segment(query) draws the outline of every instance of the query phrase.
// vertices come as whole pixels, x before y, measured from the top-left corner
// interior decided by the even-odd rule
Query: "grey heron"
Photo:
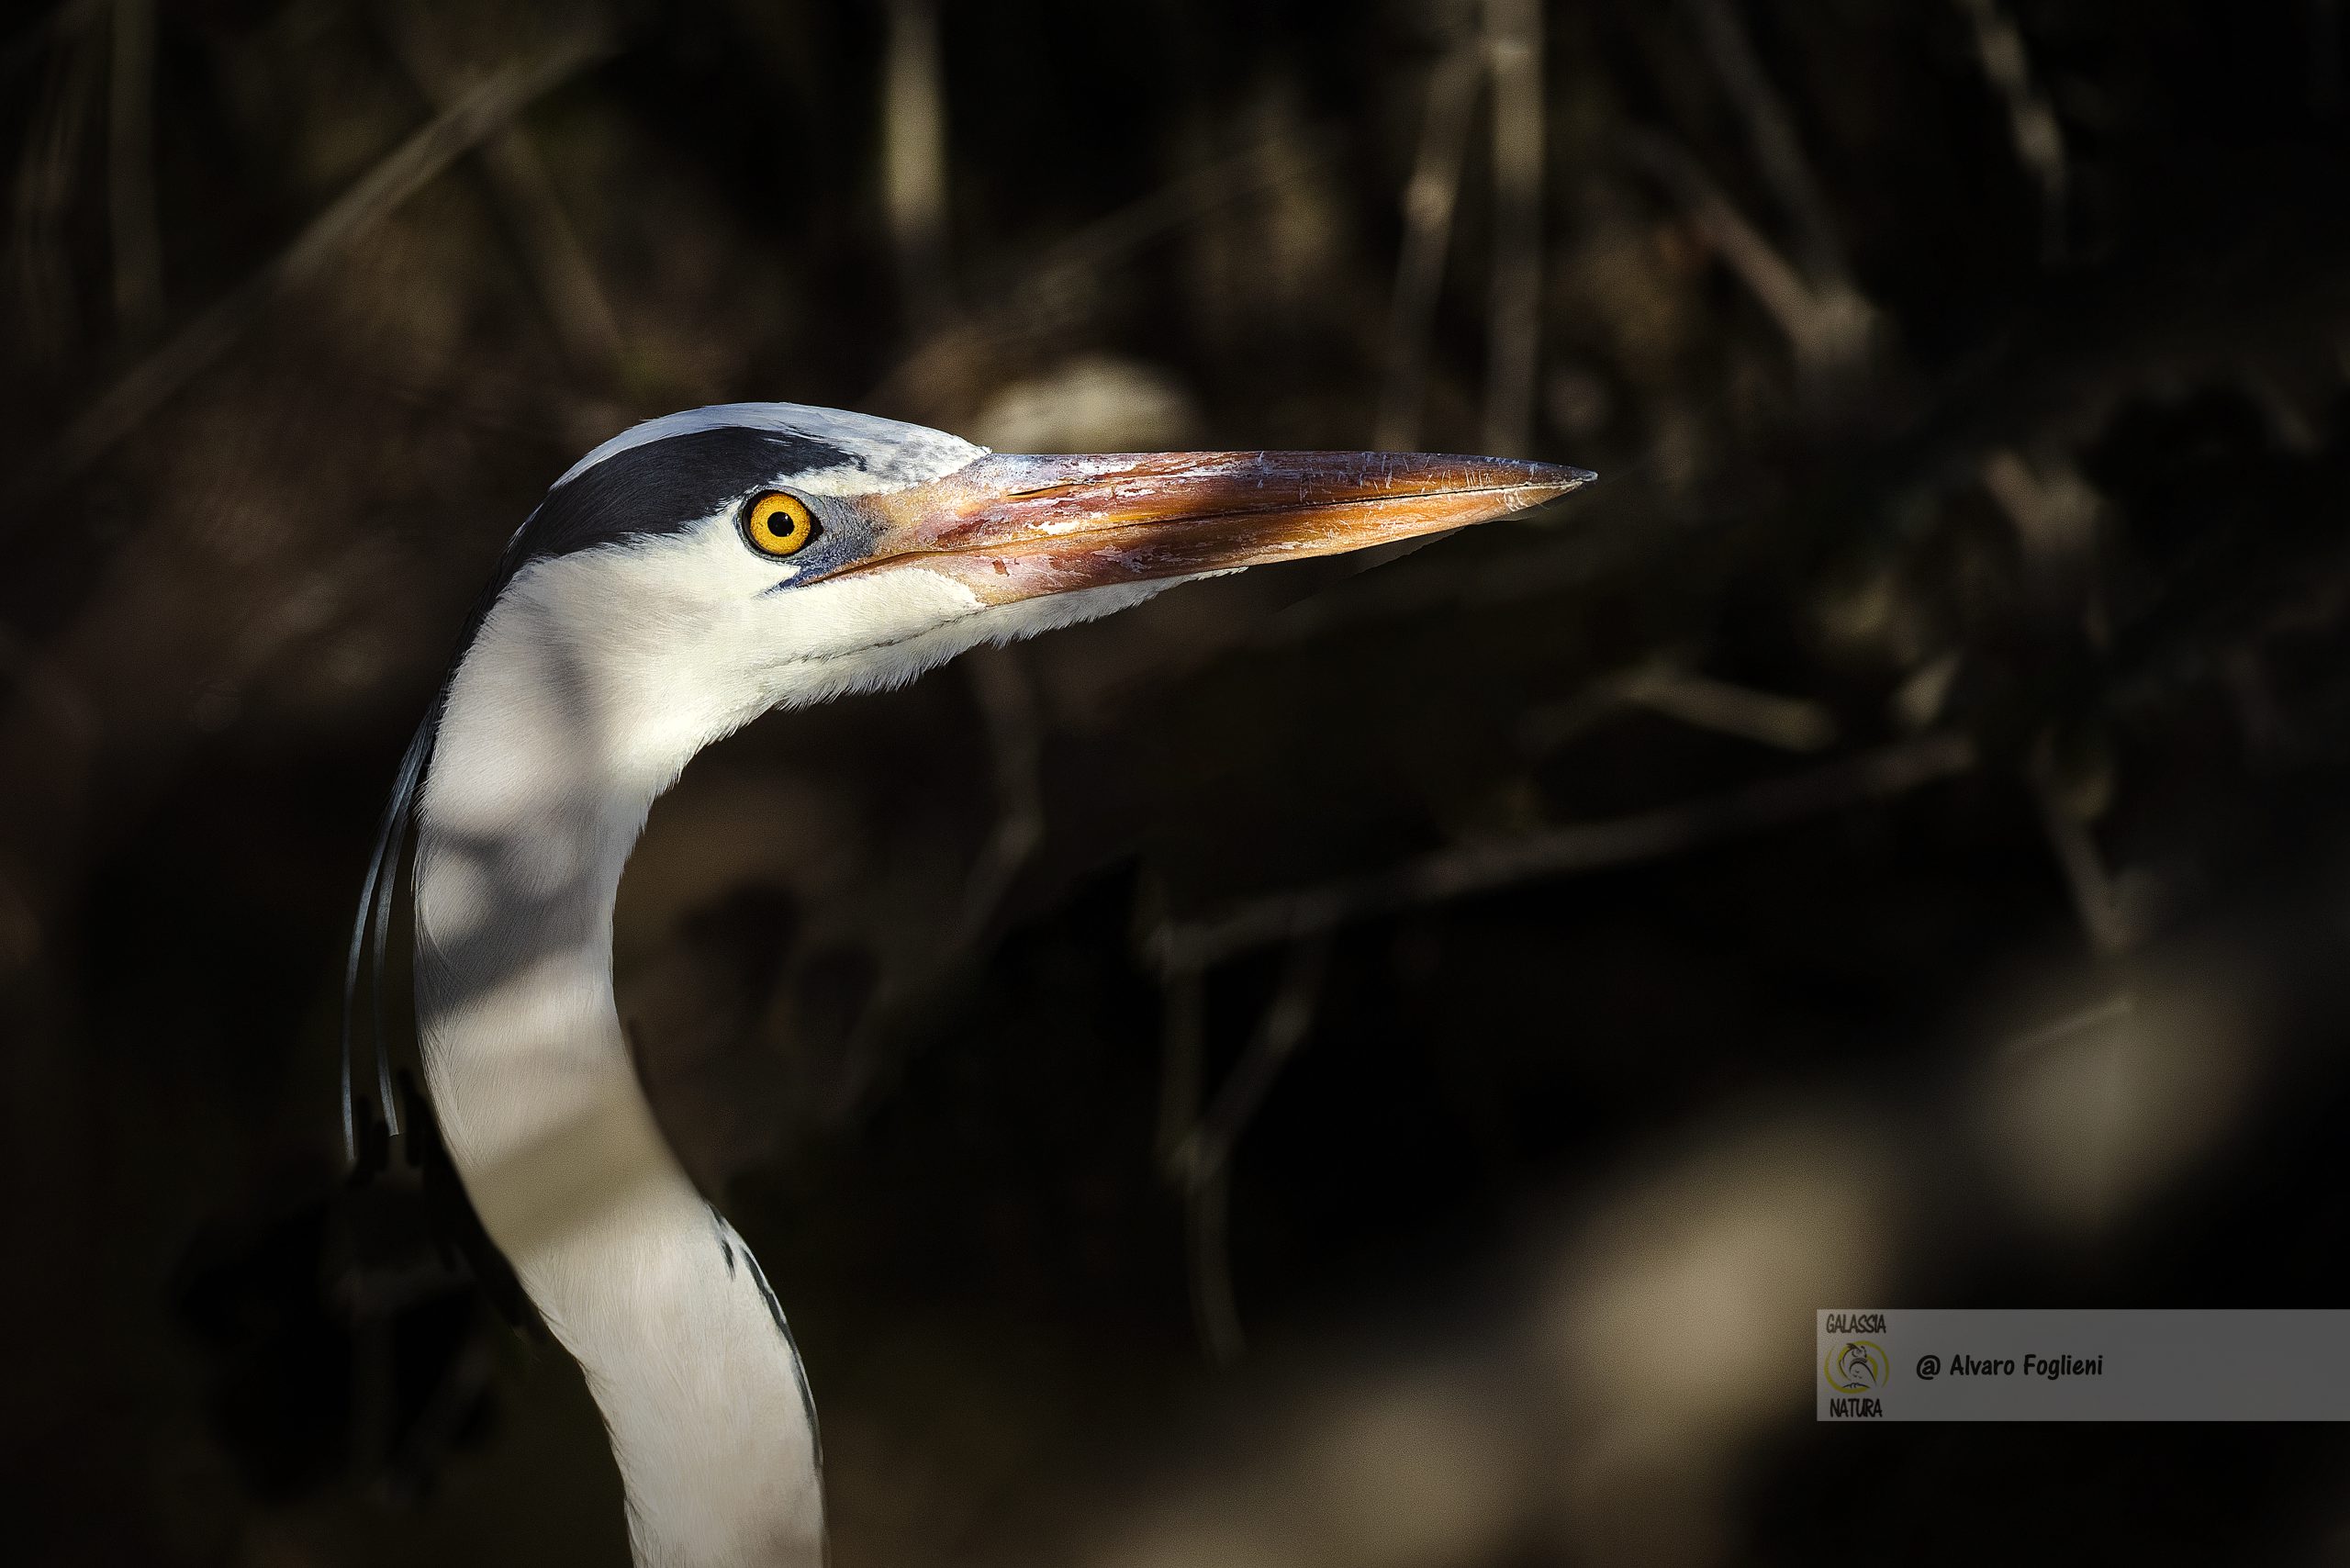
[[[350,1132],[349,1016],[364,949],[381,958],[413,831],[415,1011],[427,1088],[449,1153],[485,1226],[550,1329],[583,1369],[619,1462],[635,1562],[649,1568],[743,1568],[820,1563],[824,1553],[818,1430],[809,1387],[776,1294],[743,1240],[689,1181],[654,1122],[616,1013],[610,958],[621,872],[652,805],[698,752],[763,713],[902,683],[963,651],[1109,614],[1181,582],[1269,562],[1327,554],[1460,527],[1550,500],[1592,477],[1579,469],[1496,459],[1354,452],[999,455],[940,431],[850,413],[784,404],[738,404],[667,415],[605,442],[562,476],[510,543],[446,683],[403,759],[354,929],[345,1002],[345,1126]]]

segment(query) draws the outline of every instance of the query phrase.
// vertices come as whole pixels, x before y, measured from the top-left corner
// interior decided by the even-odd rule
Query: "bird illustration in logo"
[[[1846,1343],[1841,1352],[1833,1354],[1828,1369],[1830,1385],[1841,1393],[1852,1394],[1871,1391],[1882,1387],[1889,1363],[1881,1347],[1870,1340],[1855,1339]]]

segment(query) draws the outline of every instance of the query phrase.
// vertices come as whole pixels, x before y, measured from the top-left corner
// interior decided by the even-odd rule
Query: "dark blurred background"
[[[595,11],[531,0],[75,0],[13,7],[0,37],[0,1052],[5,1052],[6,1554],[40,1564],[622,1563],[618,1484],[576,1372],[438,1239],[446,1186],[420,1142],[361,1187],[343,1179],[335,1103],[341,949],[383,793],[504,538],[575,455],[637,418],[716,400],[787,398],[931,422],[1003,449],[1412,446],[1572,460],[1606,476],[1560,507],[1393,559],[1259,571],[743,734],[700,761],[656,812],[620,906],[619,980],[647,1085],[690,1168],[758,1248],[795,1321],[824,1417],[836,1562],[1224,1568],[1586,1563],[2350,1561],[2350,1444],[2330,1428],[1818,1428],[1811,1418],[1813,1310],[1845,1305],[2335,1305],[2344,1301],[2350,633],[2350,94],[2342,0],[706,0]]]

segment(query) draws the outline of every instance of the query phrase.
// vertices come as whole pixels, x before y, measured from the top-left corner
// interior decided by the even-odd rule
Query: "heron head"
[[[981,642],[1003,642],[1128,607],[1177,582],[1264,563],[1321,555],[1445,531],[1534,506],[1589,481],[1582,470],[1492,459],[1380,454],[1212,453],[1029,456],[997,454],[943,432],[866,416],[786,404],[737,404],[675,414],[637,426],[598,447],[565,474],[510,541],[447,682],[405,753],[378,832],[345,974],[345,1138],[355,1152],[350,1029],[366,953],[378,986],[411,823],[444,869],[434,909],[419,908],[419,932],[453,942],[479,924],[487,879],[537,900],[586,879],[610,891],[647,808],[699,750],[767,711],[901,683]],[[379,1071],[379,1103],[392,1104],[388,1073]]]
[[[1589,480],[1582,470],[1504,460],[1385,454],[1184,453],[1074,456],[996,454],[940,431],[859,415],[780,403],[711,408],[649,421],[603,444],[564,476],[516,538],[480,640],[523,647],[576,707],[668,777],[699,746],[766,711],[901,682],[980,642],[1011,640],[1130,606],[1176,582],[1263,563],[1331,554],[1463,526],[1546,501]]]

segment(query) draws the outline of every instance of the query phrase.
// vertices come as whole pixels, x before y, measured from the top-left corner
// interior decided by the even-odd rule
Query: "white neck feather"
[[[641,1089],[613,1004],[610,921],[621,873],[652,801],[724,716],[685,727],[659,752],[621,755],[597,736],[647,733],[580,680],[578,668],[520,595],[492,615],[453,685],[418,818],[418,1007],[427,1079],[448,1148],[485,1225],[554,1334],[581,1364],[609,1430],[627,1494],[634,1558],[644,1568],[799,1568],[823,1562],[822,1513],[813,1410],[779,1308],[748,1250],[691,1184],[660,1134]]]
[[[623,866],[653,802],[700,748],[767,710],[900,683],[979,642],[1024,636],[1127,607],[1173,583],[1133,583],[986,608],[950,578],[918,570],[846,577],[782,596],[722,518],[698,532],[567,555],[527,567],[499,597],[453,679],[417,814],[418,1014],[428,1082],[446,1144],[482,1220],[554,1332],[581,1364],[606,1421],[627,1491],[636,1560],[646,1568],[795,1568],[822,1562],[822,1505],[812,1407],[780,1313],[755,1262],[688,1181],[655,1125],[616,1015],[610,977],[612,911]]]

